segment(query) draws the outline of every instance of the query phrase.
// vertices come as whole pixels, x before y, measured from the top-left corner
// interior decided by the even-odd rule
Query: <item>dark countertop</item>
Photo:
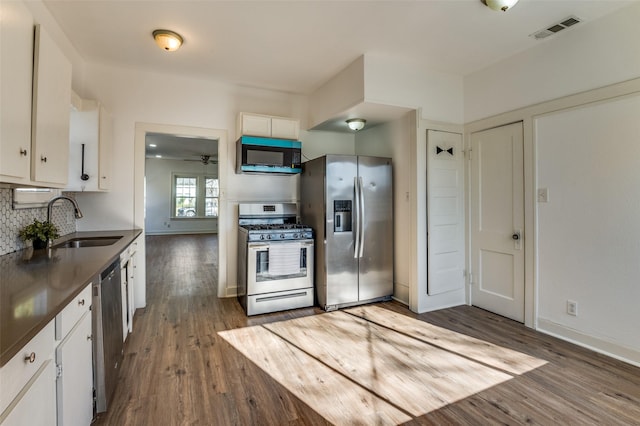
[[[127,248],[143,230],[138,229],[126,230],[78,232],[67,235],[54,242],[58,243],[74,238],[110,236],[123,236],[113,245],[98,247],[66,248],[34,250],[30,248],[6,255],[0,256],[0,366],[4,365],[69,303],[103,270],[119,257],[120,253]]]

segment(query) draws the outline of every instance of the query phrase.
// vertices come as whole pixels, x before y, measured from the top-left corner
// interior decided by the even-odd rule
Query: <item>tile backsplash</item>
[[[0,256],[26,248],[26,243],[19,239],[18,234],[21,229],[35,219],[42,221],[46,220],[47,211],[46,207],[40,208],[24,209],[14,210],[12,207],[12,190],[7,188],[0,188]],[[60,235],[66,235],[76,231],[76,224],[73,207],[70,202],[62,201],[58,201],[54,206],[52,210],[52,222],[57,226]]]

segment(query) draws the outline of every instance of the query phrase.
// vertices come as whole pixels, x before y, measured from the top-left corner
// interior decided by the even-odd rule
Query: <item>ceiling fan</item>
[[[211,157],[213,156],[206,154],[202,154],[199,159],[184,159],[184,161],[196,161],[200,162],[205,165],[212,164],[216,164],[218,163],[217,159],[212,159]]]

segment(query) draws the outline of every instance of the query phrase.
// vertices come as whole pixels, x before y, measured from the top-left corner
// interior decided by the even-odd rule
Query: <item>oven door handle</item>
[[[259,249],[266,248],[270,247],[268,243],[249,243],[247,247],[248,247],[249,250],[254,250]]]

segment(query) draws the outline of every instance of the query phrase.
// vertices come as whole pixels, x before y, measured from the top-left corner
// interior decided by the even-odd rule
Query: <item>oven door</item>
[[[260,294],[312,287],[314,272],[313,268],[314,250],[314,240],[296,240],[294,241],[281,241],[265,243],[259,242],[248,243],[247,254],[247,295]]]

